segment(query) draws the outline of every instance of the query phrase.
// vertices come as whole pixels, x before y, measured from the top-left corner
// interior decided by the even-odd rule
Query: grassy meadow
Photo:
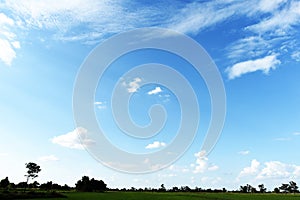
[[[68,198],[50,198],[53,200],[99,200],[97,199],[106,200],[295,200],[300,199],[300,194],[252,194],[230,193],[167,193],[169,192],[163,193],[139,192],[109,192],[101,193],[73,192],[63,194]]]

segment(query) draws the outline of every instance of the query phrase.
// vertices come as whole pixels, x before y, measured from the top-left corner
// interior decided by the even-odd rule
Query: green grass
[[[100,200],[98,199],[105,200],[296,200],[300,199],[300,194],[253,194],[219,193],[162,193],[140,192],[116,192],[94,193],[89,193],[71,192],[66,194],[68,200]],[[51,198],[51,200],[67,200],[64,198]]]

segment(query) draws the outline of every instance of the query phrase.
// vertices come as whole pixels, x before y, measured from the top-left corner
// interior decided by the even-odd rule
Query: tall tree
[[[27,177],[27,179],[26,183],[28,184],[30,177],[33,181],[33,179],[38,177],[38,174],[41,170],[40,166],[35,163],[31,162],[27,163],[25,165],[28,170],[27,169],[27,174],[25,174],[25,177]]]

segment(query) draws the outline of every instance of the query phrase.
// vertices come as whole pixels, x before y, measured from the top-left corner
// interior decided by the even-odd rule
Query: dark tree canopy
[[[27,169],[27,174],[24,176],[27,177],[27,184],[30,178],[33,179],[39,176],[38,175],[38,174],[41,170],[40,166],[35,163],[31,162],[27,163],[25,165],[28,170]]]
[[[103,191],[107,190],[106,184],[101,180],[96,180],[93,178],[91,179],[90,180],[88,176],[83,176],[82,179],[77,181],[76,186],[76,190],[85,192],[89,192],[96,191],[103,192]]]
[[[10,183],[8,179],[8,177],[6,177],[6,178],[1,180],[0,183],[0,187],[3,188],[7,188],[8,187]]]

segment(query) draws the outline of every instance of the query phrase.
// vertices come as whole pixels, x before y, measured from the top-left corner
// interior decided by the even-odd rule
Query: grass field
[[[295,200],[300,199],[300,194],[251,194],[221,193],[162,193],[140,192],[117,192],[95,193],[88,193],[72,192],[65,194],[68,200],[94,200],[98,199],[105,200],[166,200],[209,200]],[[51,198],[51,200],[66,200],[66,198]]]

